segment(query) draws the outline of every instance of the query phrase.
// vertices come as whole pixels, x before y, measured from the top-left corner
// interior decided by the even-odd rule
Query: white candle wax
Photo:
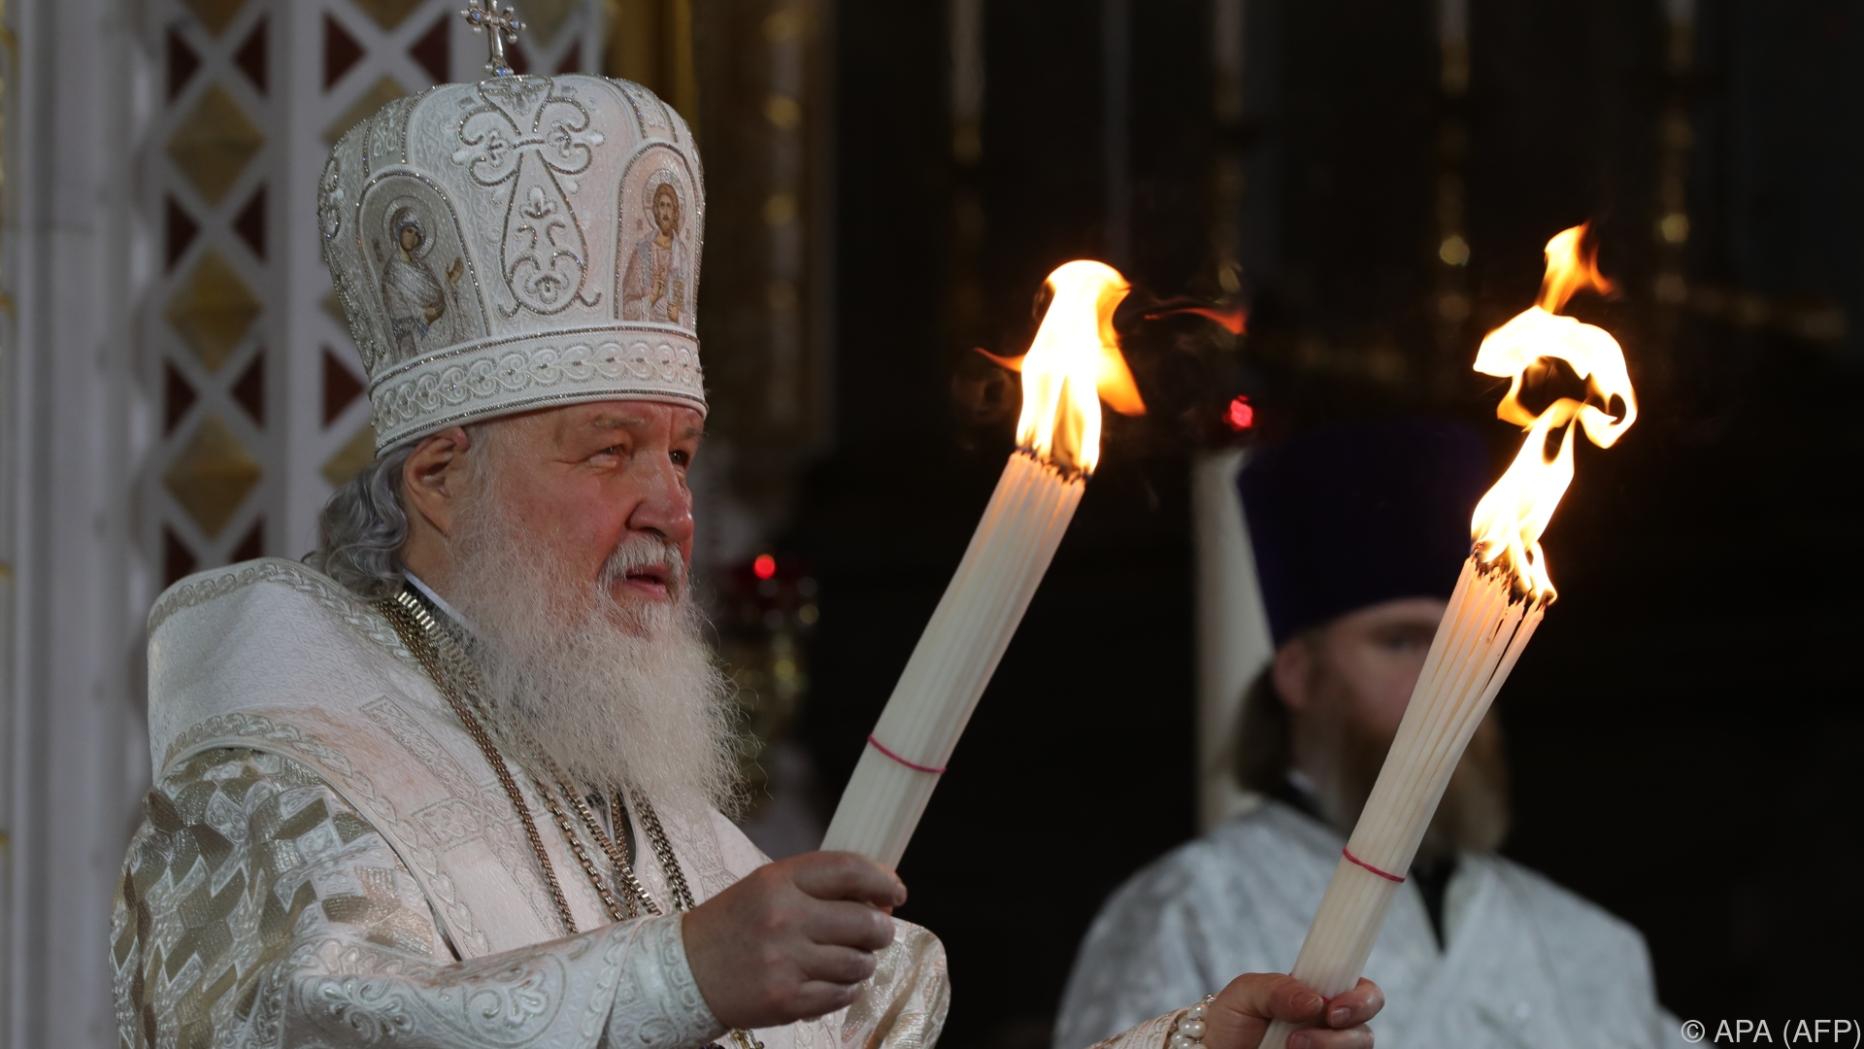
[[[1085,490],[1084,475],[1067,475],[1025,451],[1012,454],[958,569],[907,664],[854,771],[830,825],[822,848],[858,852],[888,867],[896,867],[957,742],[1053,556]]]
[[[1466,561],[1388,755],[1326,891],[1290,974],[1327,998],[1355,987],[1384,921],[1387,909],[1402,881],[1461,756],[1542,617],[1545,605],[1516,595],[1508,573],[1479,568],[1473,558]],[[1266,1032],[1259,1049],[1283,1049],[1294,1026],[1278,1021]]]

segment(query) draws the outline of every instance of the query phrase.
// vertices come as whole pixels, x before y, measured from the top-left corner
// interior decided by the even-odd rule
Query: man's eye
[[[676,450],[671,453],[671,460],[677,465],[683,467],[689,466],[692,461],[692,453],[682,450]]]
[[[626,451],[625,446],[617,444],[605,447],[596,452],[594,456],[614,456],[619,457],[625,455]]]

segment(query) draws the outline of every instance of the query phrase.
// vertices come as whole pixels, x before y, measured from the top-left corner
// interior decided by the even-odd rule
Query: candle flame
[[[1528,434],[1513,463],[1477,505],[1471,525],[1477,559],[1485,565],[1499,565],[1512,575],[1517,588],[1537,601],[1550,602],[1556,595],[1539,540],[1574,475],[1574,431],[1579,428],[1598,447],[1610,448],[1636,420],[1637,406],[1621,345],[1603,329],[1557,313],[1576,292],[1587,288],[1606,293],[1612,288],[1596,267],[1596,252],[1582,250],[1586,224],[1557,233],[1546,245],[1547,269],[1537,304],[1490,332],[1480,345],[1474,366],[1479,373],[1512,380],[1509,390],[1497,408],[1497,418],[1522,426]],[[1564,362],[1586,385],[1586,398],[1561,397],[1536,414],[1520,401],[1526,376],[1546,372],[1552,361]],[[1558,451],[1549,457],[1546,447],[1559,430]]]
[[[1100,457],[1101,400],[1118,413],[1140,415],[1146,410],[1128,365],[1121,356],[1112,323],[1114,312],[1131,288],[1119,272],[1096,260],[1074,260],[1052,271],[1044,283],[1052,297],[1029,350],[1023,357],[1011,359],[984,353],[992,360],[1022,375],[1023,399],[1016,434],[1018,447],[1067,472],[1093,473]]]
[[[1147,321],[1182,315],[1196,316],[1215,324],[1233,335],[1241,336],[1247,330],[1247,313],[1243,308],[1236,306],[1223,307],[1211,306],[1179,306],[1156,309],[1143,315]]]

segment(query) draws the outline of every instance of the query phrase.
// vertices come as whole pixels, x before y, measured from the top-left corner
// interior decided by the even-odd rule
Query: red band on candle
[[[1349,861],[1383,878],[1396,883],[1402,883],[1407,879],[1403,876],[1395,875],[1370,864],[1354,855],[1349,848],[1342,847],[1342,854]]]
[[[875,736],[870,734],[868,738],[868,743],[882,754],[899,764],[916,771],[934,774],[941,774],[945,771],[945,767],[937,767],[917,763],[905,758],[882,744]]]

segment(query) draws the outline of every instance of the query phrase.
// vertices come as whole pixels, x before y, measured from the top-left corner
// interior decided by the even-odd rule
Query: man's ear
[[[402,489],[411,513],[419,516],[441,535],[450,536],[468,474],[463,455],[471,445],[471,439],[463,427],[452,427],[421,439],[405,463],[401,477]]]
[[[1296,712],[1305,709],[1310,701],[1309,686],[1314,655],[1309,637],[1304,635],[1287,642],[1276,650],[1271,666],[1275,691],[1289,711]]]

